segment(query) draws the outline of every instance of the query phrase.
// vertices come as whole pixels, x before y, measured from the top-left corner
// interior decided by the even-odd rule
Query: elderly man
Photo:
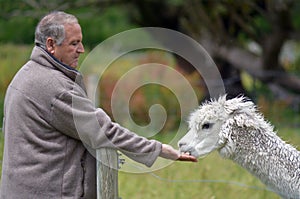
[[[7,90],[5,101],[4,124],[5,141],[1,185],[1,198],[39,199],[78,198],[84,198],[91,199],[96,198],[96,160],[88,151],[85,146],[95,149],[103,147],[115,148],[123,152],[135,161],[151,166],[158,156],[174,160],[180,160],[197,161],[194,157],[187,155],[180,155],[178,151],[168,145],[141,137],[113,122],[102,109],[94,107],[92,103],[87,97],[81,74],[76,69],[79,57],[84,51],[81,28],[75,16],[62,12],[52,12],[41,19],[36,28],[35,37],[35,44],[29,61],[18,71]],[[75,98],[79,105],[75,107],[71,104]],[[82,123],[78,129],[74,118]],[[97,126],[90,122],[96,120]]]

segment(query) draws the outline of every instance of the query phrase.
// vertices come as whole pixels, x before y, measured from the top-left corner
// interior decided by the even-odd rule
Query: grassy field
[[[153,173],[137,174],[119,173],[119,194],[122,199],[150,199],[154,198],[175,199],[188,199],[192,198],[207,199],[230,199],[234,198],[247,199],[259,199],[280,198],[273,193],[266,190],[264,186],[256,179],[249,174],[244,170],[231,162],[220,158],[217,153],[213,153],[208,157],[199,161],[198,163],[187,163],[177,162],[159,171]]]
[[[251,175],[245,170],[231,161],[229,160],[222,159],[216,151],[197,163],[175,162],[169,166],[153,173],[137,174],[119,172],[119,194],[122,199],[151,199],[155,198],[174,199],[188,199],[192,198],[207,199],[230,199],[234,198],[247,199],[277,199],[281,198],[272,192],[267,190],[265,186],[257,179]],[[299,129],[293,128],[283,128],[278,130],[281,137],[295,146],[300,145],[300,138]]]
[[[119,172],[119,196],[123,199],[188,199],[192,198],[203,199],[230,199],[234,198],[247,199],[277,199],[281,198],[272,192],[267,190],[265,186],[257,179],[251,175],[245,170],[231,161],[229,160],[222,159],[216,151],[205,158],[200,159],[198,163],[176,162],[160,170],[150,173],[136,174],[125,172]],[[280,131],[279,135],[295,146],[300,145],[300,138],[299,129],[283,128]],[[3,146],[3,135],[0,131],[0,160],[2,160]]]

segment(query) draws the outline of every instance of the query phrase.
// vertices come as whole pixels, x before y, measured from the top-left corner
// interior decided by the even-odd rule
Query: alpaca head
[[[196,157],[202,157],[206,155],[215,150],[218,150],[222,153],[226,153],[226,150],[233,150],[234,146],[229,141],[231,132],[234,127],[232,126],[239,126],[248,127],[257,125],[253,118],[255,116],[256,112],[254,104],[250,101],[246,101],[245,97],[239,97],[228,100],[226,100],[226,96],[222,96],[217,100],[212,100],[203,104],[190,115],[189,122],[189,130],[185,136],[179,140],[178,144],[181,152],[187,152]],[[223,146],[228,145],[225,147]]]

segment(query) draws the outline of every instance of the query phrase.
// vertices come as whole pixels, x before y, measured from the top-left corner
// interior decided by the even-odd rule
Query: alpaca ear
[[[224,103],[224,107],[227,114],[232,115],[236,113],[238,110],[239,112],[240,107],[238,103],[240,103],[235,97],[234,99],[226,100]]]
[[[232,115],[245,112],[249,112],[249,110],[255,108],[254,104],[248,98],[241,96],[242,97],[233,98],[225,101],[224,103],[224,107],[227,114]]]
[[[234,98],[226,101],[224,105],[225,110],[228,115],[233,119],[233,123],[240,127],[254,127],[255,129],[256,124],[255,120],[256,114],[256,108],[253,102],[246,98],[242,97],[237,97],[239,98]]]

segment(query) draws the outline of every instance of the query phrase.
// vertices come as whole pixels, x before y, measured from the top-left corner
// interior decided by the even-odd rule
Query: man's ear
[[[55,51],[55,41],[50,37],[48,37],[46,41],[46,50],[49,52],[53,55]]]

